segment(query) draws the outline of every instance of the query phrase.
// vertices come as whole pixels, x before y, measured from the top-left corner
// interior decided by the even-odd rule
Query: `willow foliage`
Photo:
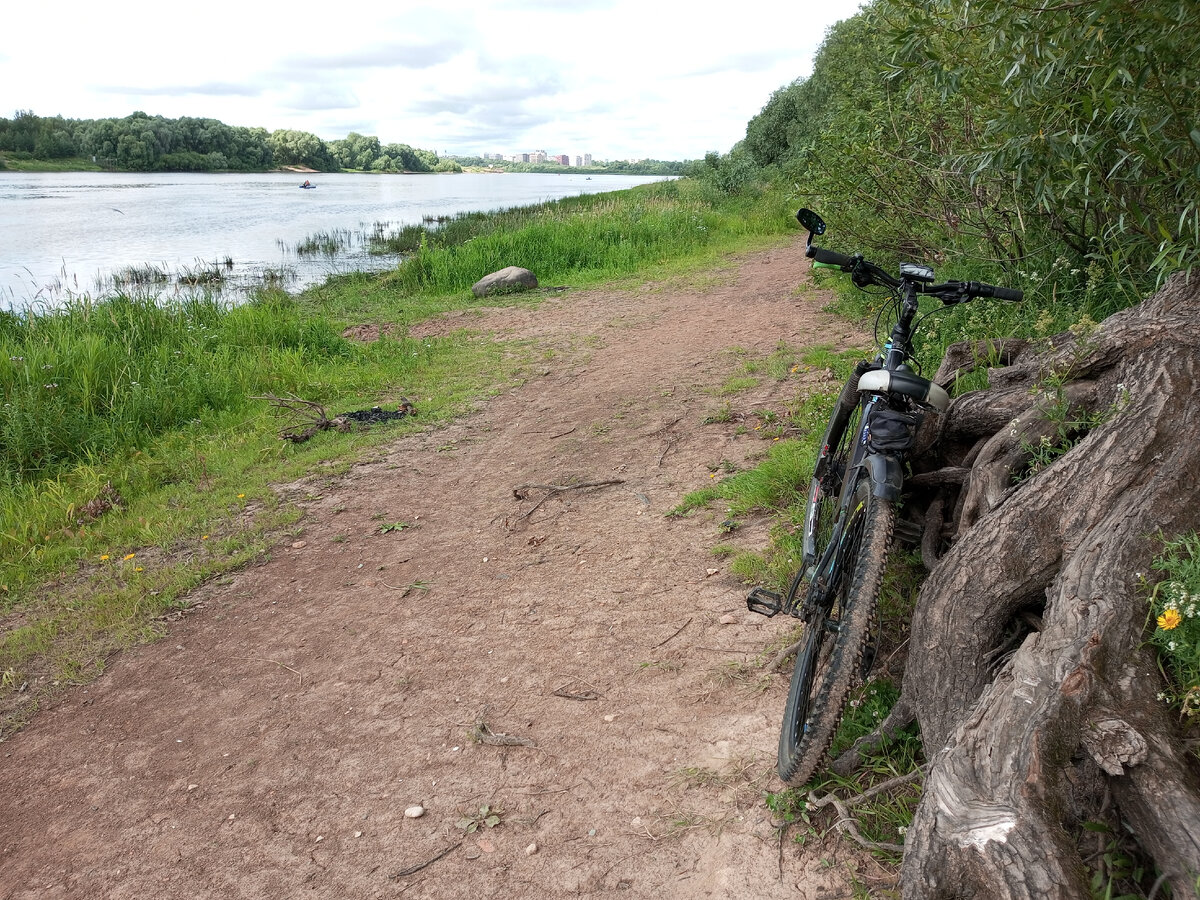
[[[877,0],[856,16],[832,28],[815,61],[813,75],[782,87],[748,126],[745,147],[760,165],[771,167],[793,184],[806,201],[832,211],[843,230],[879,252],[935,258],[970,258],[974,267],[990,264],[1011,274],[1056,265],[1076,279],[1078,290],[1101,277],[1129,302],[1151,289],[1172,271],[1196,267],[1200,245],[1196,190],[1200,175],[1200,6],[1192,0],[1080,0],[1019,5],[993,0]]]

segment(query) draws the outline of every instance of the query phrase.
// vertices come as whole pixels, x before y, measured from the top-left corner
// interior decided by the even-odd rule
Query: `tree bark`
[[[944,454],[936,470],[969,468],[969,474],[926,478],[954,515],[952,545],[937,559],[922,589],[913,621],[901,703],[916,713],[931,769],[907,842],[901,882],[905,899],[1091,897],[1075,831],[1098,810],[1083,784],[1106,783],[1123,819],[1181,897],[1193,897],[1200,868],[1200,784],[1195,757],[1179,748],[1174,725],[1155,698],[1162,678],[1142,643],[1148,613],[1143,582],[1162,540],[1200,527],[1200,353],[1200,279],[1177,276],[1151,300],[1111,317],[1092,335],[1058,335],[1041,354],[1022,347],[1009,367],[991,371],[991,388],[957,399],[939,424]],[[1106,417],[1059,459],[1017,484],[1013,480],[1029,466],[1031,445],[1061,439],[1062,429],[1045,414],[1051,405],[1073,422]],[[942,368],[961,373],[962,350]],[[1040,616],[1041,630],[1028,633],[1029,611]]]

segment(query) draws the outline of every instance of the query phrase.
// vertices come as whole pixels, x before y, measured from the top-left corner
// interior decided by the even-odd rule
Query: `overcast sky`
[[[740,3],[661,0],[477,0],[429,5],[413,0],[326,2],[311,14],[296,6],[247,0],[202,0],[198,3],[59,1],[8,3],[0,30],[0,115],[10,117],[19,109],[71,118],[123,117],[136,110],[166,117],[200,116],[235,125],[306,130],[332,141],[353,131],[456,155],[543,151],[608,158],[686,159],[729,150],[774,90],[811,71],[813,54],[830,25],[857,12],[861,0],[759,0]]]

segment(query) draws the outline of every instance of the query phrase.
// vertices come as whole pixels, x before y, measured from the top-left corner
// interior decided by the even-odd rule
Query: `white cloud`
[[[304,129],[331,140],[354,130],[394,142],[454,153],[517,152],[533,149],[605,157],[697,158],[709,150],[728,151],[775,89],[810,71],[812,55],[830,24],[857,11],[860,0],[766,0],[736,9],[665,0],[469,0],[461,5],[434,7],[410,0],[360,0],[350,16],[328,11],[311,16],[274,5],[208,0],[202,12],[138,0],[115,0],[101,9],[89,0],[61,0],[54,4],[19,4],[8,12],[0,43],[0,116],[22,109],[75,118],[125,116],[137,109],[166,117],[205,116],[236,125]]]

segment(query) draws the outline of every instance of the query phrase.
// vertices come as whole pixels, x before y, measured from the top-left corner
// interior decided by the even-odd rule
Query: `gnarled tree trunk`
[[[928,559],[947,545],[920,592],[899,708],[914,712],[931,765],[922,799],[907,838],[901,885],[905,899],[1091,897],[1085,867],[1077,848],[1078,825],[1096,816],[1107,795],[1173,887],[1175,897],[1193,897],[1200,872],[1200,781],[1195,758],[1180,748],[1168,713],[1155,698],[1163,685],[1153,657],[1142,645],[1148,610],[1142,583],[1163,538],[1200,527],[1200,278],[1177,276],[1151,300],[1109,318],[1091,335],[1060,335],[1049,350],[1011,344],[1009,366],[991,372],[991,388],[958,398],[939,424],[944,468],[913,479],[927,490],[918,506],[931,510],[924,545]],[[1055,462],[1018,482],[1043,436],[1053,445],[1061,434],[1045,413],[1053,403],[1072,421],[1107,416]],[[948,354],[938,380],[952,378],[966,347]]]

